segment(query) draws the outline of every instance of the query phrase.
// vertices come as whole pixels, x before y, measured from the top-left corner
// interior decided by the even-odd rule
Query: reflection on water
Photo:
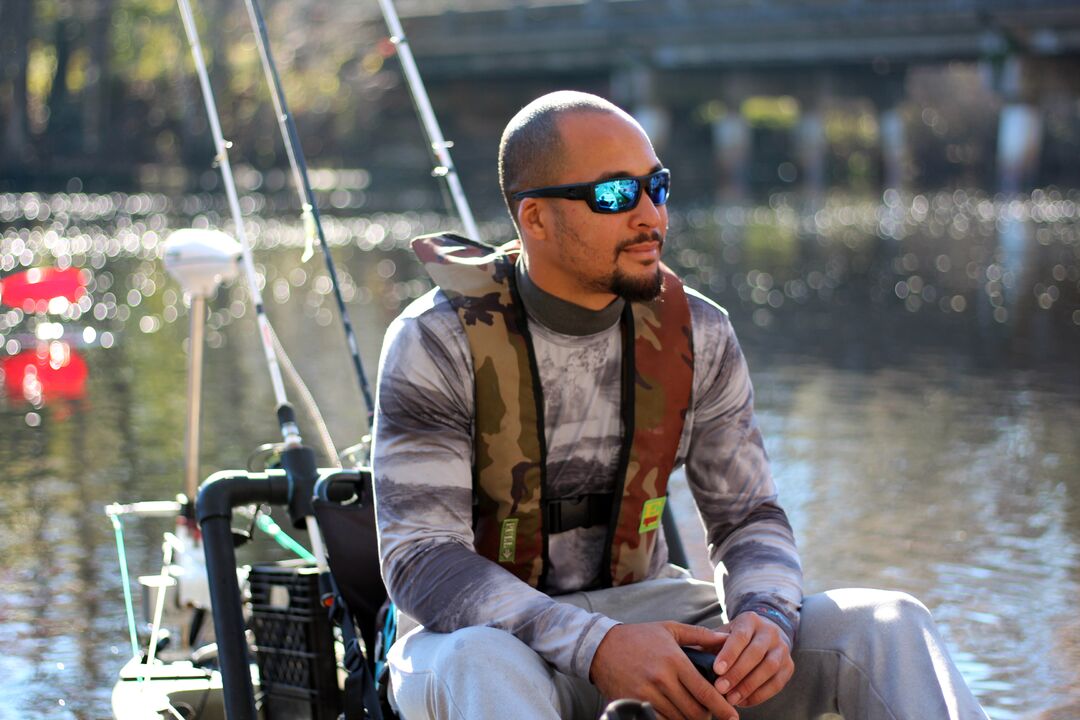
[[[968,681],[995,718],[1079,716],[1080,625],[1073,610],[1080,574],[1080,196],[1042,191],[1020,202],[956,192],[927,196],[886,195],[881,202],[828,202],[813,208],[781,195],[762,207],[695,208],[673,216],[667,260],[730,310],[754,372],[760,420],[781,491],[803,550],[808,591],[851,584],[911,590],[932,608]],[[223,198],[104,195],[0,195],[0,369],[5,396],[0,402],[0,551],[3,717],[106,717],[111,679],[126,657],[126,627],[112,535],[101,509],[107,502],[170,498],[182,480],[186,308],[160,263],[160,242],[177,226],[228,226]],[[366,429],[324,268],[318,261],[300,263],[303,235],[292,218],[278,219],[272,196],[249,196],[244,202],[267,310],[314,394],[340,447],[355,442]],[[272,398],[244,288],[234,283],[209,304],[202,471],[241,466],[254,446],[277,437]],[[382,331],[401,306],[430,287],[406,249],[411,236],[445,227],[447,220],[432,213],[324,219],[366,365],[373,373]],[[75,268],[84,290],[60,302],[10,302],[3,281],[30,268]],[[155,571],[163,526],[150,520],[126,529],[132,568],[138,573]],[[701,533],[678,487],[673,500],[688,539]],[[50,390],[51,373],[72,366],[79,392]],[[494,220],[484,230],[492,239],[509,228]]]
[[[747,351],[754,373],[758,414],[783,502],[792,520],[803,558],[807,592],[850,586],[884,587],[914,593],[932,609],[964,675],[993,718],[1035,717],[1032,710],[1070,706],[1073,718],[1080,707],[1080,628],[1072,608],[1080,586],[1080,452],[1080,386],[1034,387],[1030,377],[954,372],[946,356],[923,356],[915,366],[863,372],[844,371],[804,356],[770,356],[767,347],[751,346]],[[688,491],[680,486],[674,493],[674,504],[685,516],[692,512]],[[703,549],[693,558],[695,573],[709,575]],[[699,541],[704,535],[698,524],[685,533]]]
[[[782,491],[801,542],[809,589],[866,584],[912,591],[934,609],[966,675],[995,718],[1016,717],[1039,697],[1052,697],[1080,684],[1077,665],[1047,660],[1044,649],[1059,643],[1077,652],[1080,636],[1061,632],[1074,622],[1069,608],[1080,587],[1079,508],[1075,500],[1079,456],[1076,429],[1080,424],[1080,393],[1037,390],[999,376],[963,376],[943,371],[940,358],[927,357],[915,368],[854,374],[800,362],[798,381],[791,382],[791,364],[769,365],[757,377],[762,420]],[[1014,683],[1023,676],[1025,688],[1021,694]]]

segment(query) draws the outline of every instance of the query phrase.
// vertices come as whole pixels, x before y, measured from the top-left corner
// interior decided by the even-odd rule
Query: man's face
[[[542,253],[530,253],[531,273],[538,271],[558,280],[558,286],[544,288],[571,301],[589,307],[604,307],[617,295],[633,300],[647,300],[656,296],[660,289],[659,261],[668,223],[667,206],[656,206],[644,191],[637,205],[630,211],[612,214],[594,213],[585,202],[565,199],[543,199],[552,220],[552,237]],[[596,113],[565,115],[559,122],[563,145],[559,176],[554,184],[589,182],[617,177],[645,175],[662,168],[649,140],[637,125],[615,115]],[[537,269],[537,261],[545,266]]]

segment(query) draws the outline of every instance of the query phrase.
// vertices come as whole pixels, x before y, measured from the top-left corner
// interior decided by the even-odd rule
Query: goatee
[[[662,287],[662,277],[658,266],[655,272],[652,276],[638,277],[628,276],[617,269],[612,278],[610,289],[612,293],[630,302],[649,302],[653,300],[660,294]]]
[[[610,280],[609,290],[614,294],[630,302],[648,302],[653,300],[660,294],[662,287],[662,277],[658,263],[654,274],[640,276],[632,276],[625,273],[617,266]],[[618,244],[615,251],[616,261],[623,250],[634,245],[651,242],[656,242],[662,247],[664,239],[658,231],[651,234],[642,233],[636,237],[622,241]]]

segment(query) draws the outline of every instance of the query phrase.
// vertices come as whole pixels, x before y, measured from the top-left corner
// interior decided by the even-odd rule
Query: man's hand
[[[590,670],[590,679],[608,699],[630,698],[649,702],[662,717],[668,720],[707,720],[712,716],[725,720],[738,720],[736,709],[694,668],[681,646],[696,646],[714,652],[724,644],[727,633],[674,622],[617,625],[609,630],[597,648]]]
[[[729,635],[713,666],[717,676],[715,686],[731,705],[752,706],[765,701],[778,693],[791,678],[794,668],[787,636],[775,623],[753,612],[744,612],[719,630],[726,631]]]

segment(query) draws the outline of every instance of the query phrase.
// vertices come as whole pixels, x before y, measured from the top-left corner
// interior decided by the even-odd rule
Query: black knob
[[[599,720],[656,720],[655,712],[649,703],[631,699],[620,699],[609,704]]]

